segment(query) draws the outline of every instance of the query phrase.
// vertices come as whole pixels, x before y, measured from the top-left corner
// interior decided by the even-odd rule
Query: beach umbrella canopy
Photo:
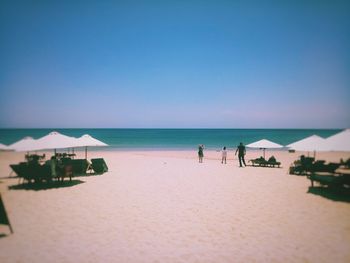
[[[0,150],[10,150],[12,149],[8,147],[10,146],[5,145],[0,143]]]
[[[67,136],[55,131],[54,131],[38,139],[33,141],[33,143],[25,146],[19,147],[17,147],[16,151],[28,151],[45,150],[54,149],[71,148],[77,146],[77,139],[73,137]]]
[[[93,137],[88,134],[86,134],[76,139],[77,147],[95,146],[107,146],[109,145]]]
[[[31,137],[27,136],[29,137],[25,137],[14,143],[8,146],[9,148],[17,151],[21,151],[21,149],[29,149],[35,146],[36,142],[36,140]],[[29,150],[23,150],[26,151],[31,151]]]
[[[76,139],[77,145],[77,147],[85,147],[85,157],[87,160],[87,147],[89,146],[98,147],[103,146],[107,146],[109,145],[93,137],[88,134],[86,134]]]
[[[284,146],[273,142],[266,139],[262,139],[262,140],[257,141],[247,145],[246,146],[250,148],[258,148],[263,150],[263,156],[265,159],[265,150],[268,149],[272,149],[283,148]]]
[[[350,129],[346,129],[334,135],[327,138],[321,143],[320,144],[320,149],[324,151],[344,151],[349,152],[350,150]]]
[[[313,135],[308,137],[290,144],[286,146],[297,151],[321,151],[325,148],[321,146],[324,143],[325,139],[317,135]]]

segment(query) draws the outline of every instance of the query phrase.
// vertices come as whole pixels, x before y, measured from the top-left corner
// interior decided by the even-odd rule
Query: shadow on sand
[[[56,182],[46,183],[28,183],[16,185],[8,186],[9,190],[32,190],[36,191],[41,190],[45,190],[57,188],[71,187],[86,182],[79,180],[73,180],[71,181]]]
[[[9,236],[7,234],[1,233],[0,234],[0,238],[3,238]]]
[[[338,189],[338,190],[326,187],[309,187],[309,189],[307,193],[309,193],[321,196],[334,201],[346,202],[350,202],[350,189],[342,188],[344,189]]]

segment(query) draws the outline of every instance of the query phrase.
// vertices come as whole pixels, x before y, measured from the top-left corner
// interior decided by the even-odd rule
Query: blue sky
[[[214,128],[342,128],[350,126],[350,4],[342,1],[124,1],[45,1],[0,1],[0,127],[48,127],[77,128],[81,127]]]

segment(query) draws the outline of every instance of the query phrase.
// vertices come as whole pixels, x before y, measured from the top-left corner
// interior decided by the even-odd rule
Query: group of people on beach
[[[246,153],[246,149],[242,142],[241,141],[237,148],[235,152],[235,156],[238,153],[239,166],[243,168],[242,163],[245,167],[246,165],[245,160],[244,158]],[[199,163],[203,163],[204,151],[204,145],[202,144],[201,143],[198,147],[198,153]],[[221,161],[222,164],[226,164],[227,160],[227,150],[226,146],[224,146],[221,151],[222,156]]]

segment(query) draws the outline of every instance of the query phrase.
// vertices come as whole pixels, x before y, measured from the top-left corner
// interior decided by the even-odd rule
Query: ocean
[[[288,144],[314,134],[318,135],[325,138],[341,131],[338,129],[116,129],[112,128],[94,129],[0,129],[0,143],[8,145],[13,143],[26,136],[30,136],[36,139],[41,137],[52,131],[56,131],[69,136],[79,137],[85,134],[88,134],[108,144],[110,147],[103,147],[104,150],[166,150],[181,150],[196,149],[199,144],[204,144],[206,149],[218,150],[225,146],[228,148],[234,148],[241,142],[248,144],[261,139],[267,139],[283,145]]]

